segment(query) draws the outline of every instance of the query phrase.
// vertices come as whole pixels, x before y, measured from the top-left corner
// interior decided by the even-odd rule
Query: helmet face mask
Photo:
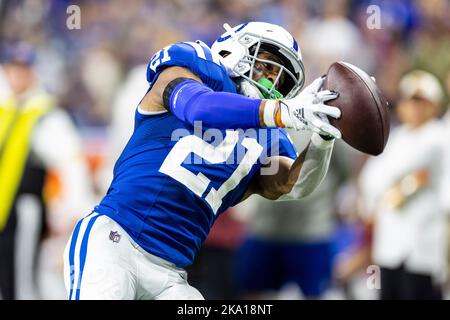
[[[294,96],[302,89],[304,82],[304,68],[301,58],[300,52],[295,48],[296,43],[292,36],[284,29],[275,25],[259,22],[252,22],[235,27],[231,34],[226,33],[215,42],[211,48],[213,52],[217,53],[221,57],[221,61],[228,71],[229,77],[242,77],[270,96],[275,87],[280,84],[278,89],[284,97],[289,98]],[[271,65],[279,70],[270,90],[253,79],[256,61],[258,62]],[[269,53],[276,56],[278,59],[264,59],[257,56],[261,53]],[[284,78],[283,84],[279,82]],[[279,60],[281,63],[274,61]]]

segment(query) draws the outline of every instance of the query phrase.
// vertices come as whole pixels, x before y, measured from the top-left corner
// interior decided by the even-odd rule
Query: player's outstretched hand
[[[327,118],[329,116],[337,119],[341,116],[341,112],[338,108],[326,105],[325,102],[334,99],[338,97],[338,93],[327,90],[319,91],[323,82],[323,78],[321,77],[314,81],[295,97],[291,99],[280,100],[280,114],[282,124],[287,128],[292,128],[296,130],[309,130],[325,136],[330,136],[341,139],[341,132],[330,124]]]

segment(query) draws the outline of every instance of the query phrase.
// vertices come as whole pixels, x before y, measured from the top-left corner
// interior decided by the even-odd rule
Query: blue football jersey
[[[240,202],[255,174],[262,170],[272,170],[261,166],[267,157],[279,155],[295,158],[297,154],[285,131],[280,129],[222,130],[207,128],[182,122],[169,112],[152,115],[144,115],[136,111],[134,132],[114,167],[114,177],[107,194],[95,209],[98,213],[107,215],[121,225],[128,234],[146,251],[174,263],[177,267],[184,267],[192,263],[196,252],[206,238],[214,222],[221,213]],[[188,68],[198,75],[206,85],[215,91],[236,92],[236,88],[224,67],[204,43],[176,43],[165,48],[153,56],[148,67],[147,78],[151,86],[163,69],[169,66],[180,66]]]

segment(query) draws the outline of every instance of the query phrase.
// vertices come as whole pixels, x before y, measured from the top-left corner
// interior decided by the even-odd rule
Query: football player
[[[69,299],[203,299],[202,295],[188,283],[185,267],[190,265],[217,217],[229,207],[237,204],[250,195],[257,194],[269,199],[278,200],[298,199],[311,193],[322,180],[327,170],[335,138],[340,138],[340,132],[328,123],[326,116],[340,117],[339,109],[325,105],[326,101],[336,98],[338,94],[326,90],[320,91],[323,79],[319,78],[300,92],[304,82],[304,70],[300,50],[292,35],[280,26],[259,22],[249,22],[232,28],[225,24],[226,31],[210,48],[201,41],[176,43],[163,48],[152,57],[147,69],[148,91],[136,108],[134,133],[114,166],[114,178],[106,195],[93,212],[78,222],[67,245],[65,253],[65,280]],[[299,156],[282,127],[314,132],[307,148]]]

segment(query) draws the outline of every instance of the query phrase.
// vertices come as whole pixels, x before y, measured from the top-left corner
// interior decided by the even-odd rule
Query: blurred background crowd
[[[219,218],[193,266],[188,269],[190,282],[209,299],[240,298],[302,299],[449,299],[449,238],[450,190],[449,157],[450,115],[446,113],[450,94],[450,0],[444,0],[175,0],[92,0],[88,1],[48,0],[0,0],[0,286],[0,299],[64,299],[62,253],[75,221],[89,212],[105,192],[111,179],[114,162],[132,132],[134,110],[147,89],[145,66],[156,51],[171,43],[200,39],[209,45],[223,32],[223,22],[235,25],[252,20],[280,24],[296,37],[304,59],[307,83],[325,73],[332,62],[343,60],[355,64],[373,76],[391,105],[391,136],[385,152],[377,157],[369,157],[354,150],[341,141],[336,144],[328,175],[318,190],[303,200],[296,202],[271,202],[253,197]],[[70,5],[80,6],[80,28],[70,29],[67,23],[75,11],[68,10]],[[292,133],[292,137],[300,150],[306,146],[307,134]]]

